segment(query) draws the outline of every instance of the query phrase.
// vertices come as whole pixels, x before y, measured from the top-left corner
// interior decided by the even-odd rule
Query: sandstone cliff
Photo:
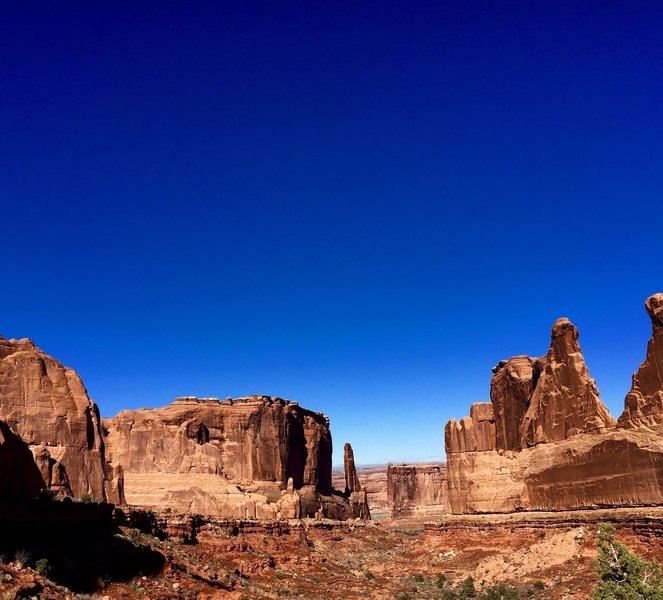
[[[108,454],[113,464],[123,466],[125,491],[129,504],[162,508],[168,507],[207,514],[261,518],[326,515],[335,518],[352,518],[352,510],[348,502],[339,495],[332,494],[331,473],[332,443],[327,416],[301,408],[297,403],[266,396],[251,396],[244,398],[221,400],[216,399],[180,398],[167,407],[122,412],[105,422]]]
[[[543,358],[519,356],[497,364],[491,383],[492,422],[489,408],[483,404],[473,405],[470,417],[448,422],[445,432],[450,507],[453,513],[508,512],[519,510],[561,510],[597,506],[651,505],[663,503],[663,429],[663,383],[658,372],[663,372],[663,295],[657,294],[647,300],[646,307],[653,324],[653,332],[645,361],[635,375],[618,427],[600,400],[595,382],[591,379],[578,343],[578,330],[566,319],[560,319],[553,325],[550,350]],[[495,440],[491,443],[487,423],[495,423]]]
[[[428,464],[389,465],[387,472],[387,488],[389,507],[393,518],[444,514],[449,512],[449,502],[446,475],[446,468],[442,463]]]
[[[98,407],[90,399],[80,378],[73,370],[65,367],[36,347],[30,339],[8,340],[0,337],[0,419],[5,421],[12,432],[27,444],[34,454],[43,480],[42,487],[51,487],[57,491],[79,497],[86,493],[95,498],[120,503],[124,500],[118,493],[122,485],[113,480],[114,473],[105,456],[105,448]]]

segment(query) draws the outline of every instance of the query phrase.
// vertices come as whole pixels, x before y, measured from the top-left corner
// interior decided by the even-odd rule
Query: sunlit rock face
[[[389,465],[387,472],[387,489],[389,508],[393,518],[444,514],[449,512],[447,480],[445,466],[440,463],[432,464]]]
[[[0,337],[0,417],[17,436],[27,444],[34,454],[44,482],[44,487],[50,487],[59,492],[79,497],[86,493],[97,499],[119,503],[123,500],[117,492],[122,488],[114,479],[116,475],[106,459],[105,448],[98,407],[89,397],[81,379],[76,373],[42,351],[29,339],[9,340]]]
[[[491,385],[492,420],[495,430],[494,447],[487,442],[486,425],[480,426],[477,409],[459,422],[452,420],[446,426],[447,473],[450,507],[453,513],[506,512],[521,510],[561,510],[597,506],[616,506],[663,503],[663,438],[660,427],[663,422],[663,383],[658,371],[663,372],[663,295],[657,293],[646,301],[647,312],[652,320],[653,330],[645,361],[633,378],[633,386],[626,399],[624,413],[616,423],[600,400],[596,384],[590,376],[578,342],[578,329],[567,319],[558,319],[552,328],[550,349],[543,358],[520,356],[501,362],[495,367]],[[483,423],[490,423],[489,410],[482,407]]]
[[[631,389],[625,398],[625,409],[619,420],[620,427],[629,428],[647,427],[655,429],[663,423],[663,294],[658,293],[645,300],[645,307],[652,323],[652,336],[648,343],[646,356],[644,361],[633,376]]]
[[[123,466],[126,498],[130,504],[160,508],[168,507],[210,514],[256,518],[285,518],[297,514],[312,516],[318,514],[335,518],[352,518],[352,509],[344,498],[332,494],[331,474],[332,442],[328,419],[323,415],[300,407],[297,403],[266,396],[251,396],[242,398],[222,400],[187,397],[178,399],[170,405],[161,408],[124,411],[103,423],[107,431],[107,447],[112,463]]]

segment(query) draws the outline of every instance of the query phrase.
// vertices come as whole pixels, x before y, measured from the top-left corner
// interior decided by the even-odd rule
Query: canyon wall
[[[291,518],[317,515],[340,519],[352,518],[357,511],[343,495],[333,492],[331,479],[332,441],[327,416],[300,407],[297,403],[265,395],[225,400],[188,397],[178,399],[170,405],[162,408],[124,411],[104,423],[108,453],[112,463],[122,465],[126,497],[129,504],[157,508],[169,508],[205,514],[251,518]]]
[[[51,488],[59,492],[77,497],[87,494],[98,499],[122,504],[121,485],[116,478],[121,475],[107,463],[98,407],[89,397],[79,375],[38,349],[30,339],[8,340],[0,337],[0,421],[31,450],[42,478],[40,487]]]
[[[578,341],[578,330],[568,319],[559,319],[552,327],[550,351],[542,358],[519,356],[497,364],[491,383],[491,402],[472,405],[470,417],[449,421],[445,429],[450,508],[455,513],[508,512],[520,510],[560,510],[599,506],[651,505],[663,503],[663,401],[663,294],[658,294],[646,300],[646,309],[652,321],[653,331],[645,360],[633,378],[632,388],[626,398],[624,413],[616,423],[598,397],[598,389],[587,368]]]
[[[387,490],[389,507],[393,518],[398,518],[416,516],[430,516],[449,513],[449,501],[445,465],[439,463],[429,464],[389,465],[387,471]]]

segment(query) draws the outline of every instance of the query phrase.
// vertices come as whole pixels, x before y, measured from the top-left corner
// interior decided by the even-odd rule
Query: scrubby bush
[[[37,560],[35,565],[35,569],[40,575],[45,576],[49,575],[50,570],[50,566],[46,558],[42,558]]]
[[[594,592],[594,600],[663,600],[663,573],[659,564],[655,561],[647,561],[629,550],[622,544],[614,540],[615,529],[612,525],[599,523],[597,545],[598,553],[595,561],[597,569],[601,579]]]
[[[80,500],[84,503],[89,504],[87,503],[91,503],[92,499],[92,498],[91,494],[87,493],[85,493],[81,495]]]

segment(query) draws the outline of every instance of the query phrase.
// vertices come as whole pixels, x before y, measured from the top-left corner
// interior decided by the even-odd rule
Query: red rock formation
[[[560,441],[579,433],[604,430],[615,425],[615,421],[600,400],[595,381],[590,378],[578,340],[578,329],[567,319],[563,318],[556,321],[551,331],[551,345],[547,355],[542,360],[543,368],[534,388],[530,403],[521,425],[521,439],[523,447],[554,441]]]
[[[111,470],[105,459],[105,451],[98,408],[89,398],[80,378],[72,369],[65,368],[56,360],[35,347],[31,340],[7,340],[0,337],[0,416],[21,439],[26,442],[36,455],[45,483],[62,492],[71,493],[77,497],[89,493],[95,498],[118,502],[124,500],[111,493]]]
[[[648,343],[646,357],[637,372],[633,375],[632,386],[625,400],[625,409],[619,420],[619,426],[627,428],[639,427],[643,426],[653,428],[663,424],[663,294],[658,293],[652,296],[646,300],[645,305],[646,310],[652,322],[652,336]]]
[[[366,490],[362,490],[356,470],[353,450],[350,444],[346,443],[344,447],[345,494],[349,501],[354,518],[365,520],[371,519]]]
[[[388,465],[382,465],[360,466],[356,467],[357,475],[361,485],[362,491],[366,491],[368,505],[372,520],[379,521],[390,516],[390,511],[387,494],[387,473]],[[332,473],[333,478],[332,480],[334,488],[339,490],[345,488],[345,473],[343,468],[335,468]]]
[[[470,417],[463,417],[459,423],[453,418],[447,424],[445,431],[445,445],[447,453],[456,452],[469,452],[494,450],[496,446],[496,429],[492,403],[475,403],[471,405]]]
[[[452,420],[446,426],[446,439],[449,498],[452,513],[509,512],[519,510],[562,510],[596,506],[663,505],[663,439],[660,434],[663,421],[663,384],[658,370],[663,371],[663,296],[658,294],[647,300],[646,307],[653,323],[653,334],[645,361],[634,378],[618,428],[599,398],[595,383],[590,377],[579,346],[577,329],[565,318],[554,324],[549,353],[539,360],[521,356],[500,363],[495,369],[491,389],[496,434],[494,451],[476,443],[476,419],[466,417],[459,424]]]
[[[162,508],[169,507],[209,514],[255,518],[291,517],[294,513],[312,517],[322,509],[325,515],[337,518],[352,517],[349,505],[331,498],[331,465],[332,443],[328,419],[324,415],[301,408],[297,403],[265,396],[251,396],[232,400],[180,398],[167,407],[120,412],[114,419],[105,421],[108,454],[114,464],[123,466],[126,496],[130,504]],[[292,479],[292,491],[285,488]]]
[[[490,395],[493,408],[496,427],[496,449],[501,450],[518,450],[522,448],[521,429],[524,418],[529,408],[532,396],[542,369],[542,363],[541,359],[525,356],[518,356],[505,361],[501,361],[493,370],[494,375],[491,381]]]
[[[389,465],[387,471],[387,489],[389,506],[392,518],[443,514],[449,512],[448,491],[445,465],[436,463],[431,464]]]

